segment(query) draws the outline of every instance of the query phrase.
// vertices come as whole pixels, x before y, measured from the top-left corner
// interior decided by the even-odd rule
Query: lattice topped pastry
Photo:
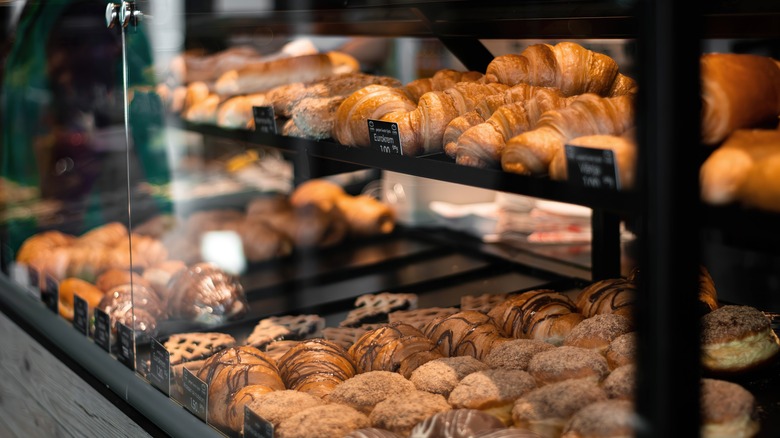
[[[204,359],[223,349],[236,345],[236,339],[232,336],[228,334],[216,332],[195,332],[191,333],[183,333],[171,335],[163,345],[170,353],[170,363],[172,366],[180,363]]]
[[[388,314],[395,311],[417,309],[418,295],[410,293],[397,293],[383,292],[375,294],[365,294],[358,297],[355,302],[355,308],[348,313],[346,319],[340,323],[340,327],[357,327],[369,324],[388,321]]]
[[[348,350],[360,337],[368,331],[368,329],[361,327],[327,327],[322,330],[324,338],[342,346],[343,347]]]
[[[325,325],[325,319],[317,315],[310,314],[306,315],[293,315],[273,316],[260,320],[246,340],[246,344],[262,349],[263,347],[272,342],[282,340],[299,340],[321,336],[321,331]]]
[[[505,293],[495,294],[486,293],[478,295],[466,295],[461,297],[460,302],[460,306],[461,310],[475,310],[483,313],[487,313],[500,303],[506,300],[509,295]]]
[[[424,308],[408,310],[402,310],[391,312],[388,316],[389,323],[402,322],[411,325],[421,330],[429,322],[438,317],[445,317],[456,313],[460,311],[457,307],[432,307],[428,308]]]

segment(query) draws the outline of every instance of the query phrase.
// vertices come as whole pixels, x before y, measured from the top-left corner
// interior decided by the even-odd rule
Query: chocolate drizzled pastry
[[[167,307],[171,317],[198,322],[211,326],[221,324],[229,320],[241,317],[248,311],[248,305],[242,285],[235,276],[228,273],[215,265],[203,262],[179,271],[171,278],[169,286],[170,292]]]
[[[579,313],[574,303],[568,296],[550,289],[537,289],[510,296],[503,302],[494,307],[488,314],[495,322],[503,336],[515,338],[536,339],[558,345],[562,343],[564,338],[571,330],[575,326],[585,318]]]
[[[586,317],[591,317],[597,314],[610,313],[618,314],[628,318],[633,318],[633,307],[636,300],[636,284],[624,278],[611,278],[595,282],[582,289],[577,296],[575,301],[577,309]]]
[[[379,370],[398,372],[408,379],[412,372],[420,366],[432,360],[443,357],[436,345],[420,330],[409,324],[397,322],[367,332],[359,338],[349,350],[349,354],[357,366],[359,372]]]
[[[417,438],[437,438],[441,437],[454,438],[461,438],[472,437],[478,432],[504,428],[504,424],[496,417],[492,415],[476,409],[455,409],[438,413],[417,424],[410,433],[410,437]]]
[[[323,397],[330,393],[336,385],[354,376],[358,372],[348,352],[338,344],[321,338],[302,341],[293,347],[279,359],[280,374],[287,388],[305,392],[319,397]]]
[[[462,311],[451,315],[437,318],[426,325],[423,331],[426,336],[436,344],[443,355],[449,357],[469,355],[482,361],[492,348],[499,343],[508,341],[510,339],[502,336],[492,317],[477,311]]]

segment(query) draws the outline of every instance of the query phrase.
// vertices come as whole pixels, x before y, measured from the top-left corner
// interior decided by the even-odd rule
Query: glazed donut
[[[730,305],[725,305],[701,317],[701,333],[702,365],[705,370],[716,374],[721,373],[735,373],[747,371],[760,367],[775,359],[780,351],[780,341],[771,327],[770,320],[763,312],[752,306]]]
[[[297,390],[311,394],[321,398],[330,393],[336,386],[357,374],[355,366],[347,351],[336,343],[319,338],[300,341],[279,359],[279,368],[280,374],[287,388]]]
[[[437,346],[420,330],[409,324],[397,322],[366,332],[349,349],[349,355],[354,361],[359,372],[379,370],[398,372],[408,379],[412,372],[422,365],[432,360],[443,357]]]
[[[636,332],[632,331],[621,335],[612,340],[604,353],[611,370],[613,370],[623,365],[635,362],[637,346]]]
[[[305,409],[282,421],[275,433],[276,438],[301,438],[324,437],[341,437],[355,430],[370,427],[370,420],[366,415],[347,405],[334,403],[316,406]]]
[[[575,412],[589,404],[607,399],[607,394],[597,383],[588,379],[571,379],[549,384],[535,389],[516,400],[512,409],[512,418],[515,427],[525,428],[547,437],[556,437],[560,435],[567,421]]]
[[[746,389],[737,383],[704,377],[701,381],[701,436],[705,438],[725,437],[738,438],[749,438],[757,435],[760,428],[756,401],[754,396]]]
[[[628,318],[633,318],[633,310],[636,299],[636,286],[633,282],[623,278],[611,278],[595,282],[582,289],[577,295],[575,302],[577,309],[587,318],[598,314],[609,313],[619,314]]]
[[[338,403],[350,406],[367,415],[372,411],[377,404],[391,395],[416,390],[413,383],[397,373],[386,371],[369,371],[357,375],[338,384],[324,400],[333,403]]]
[[[477,409],[495,416],[506,426],[512,425],[511,409],[515,401],[537,387],[537,383],[533,376],[526,371],[518,370],[490,369],[473,373],[463,378],[450,394],[448,401],[453,408],[462,408]]]
[[[614,399],[621,399],[633,401],[636,387],[636,365],[632,363],[616,367],[602,382],[601,385],[609,398]]]
[[[414,426],[410,434],[410,438],[469,438],[480,432],[497,430],[506,427],[499,419],[492,415],[476,409],[458,408],[438,413],[431,416]]]
[[[218,427],[228,428],[230,424],[228,411],[230,402],[234,394],[244,387],[251,385],[263,385],[272,390],[283,390],[285,387],[275,363],[261,351],[251,346],[234,346],[219,351],[208,358],[198,372],[197,377],[208,384],[208,422]]]
[[[633,330],[632,324],[630,319],[616,313],[605,313],[603,314],[597,314],[584,320],[570,331],[570,333],[564,338],[563,345],[585,348],[593,350],[600,354],[604,354],[612,341],[616,338]]]
[[[578,312],[574,303],[568,296],[549,289],[538,289],[510,296],[503,302],[495,306],[488,314],[495,322],[503,336],[514,338],[537,339],[556,345],[560,345],[567,334],[585,318]]]
[[[376,405],[369,416],[372,426],[392,431],[402,436],[408,436],[416,424],[439,412],[449,411],[451,408],[445,397],[440,394],[435,394],[425,391],[416,390],[392,395]]]
[[[454,387],[466,376],[474,372],[485,370],[491,368],[487,364],[470,356],[458,356],[454,357],[445,357],[429,361],[413,371],[409,379],[414,384],[417,389],[441,395],[448,397]]]
[[[610,399],[592,403],[576,412],[569,420],[564,428],[561,438],[591,438],[614,437],[633,437],[637,428],[635,421],[634,407],[631,402],[624,400]]]
[[[556,348],[553,344],[544,341],[532,339],[514,339],[495,346],[488,354],[484,361],[490,368],[497,368],[527,370],[529,364],[532,357],[538,353]]]
[[[528,371],[537,381],[540,386],[568,379],[588,378],[600,383],[609,373],[609,367],[604,356],[590,349],[571,346],[561,346],[554,349],[536,354],[531,360],[528,367]]]
[[[449,357],[469,355],[477,359],[482,360],[496,344],[510,340],[501,335],[498,328],[491,317],[478,311],[463,311],[450,315],[438,317],[430,321],[423,329],[424,334],[438,346],[440,352],[445,356]]]

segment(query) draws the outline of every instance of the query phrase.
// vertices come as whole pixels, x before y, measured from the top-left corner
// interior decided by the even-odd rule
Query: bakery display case
[[[258,2],[26,2],[16,8],[3,70],[2,221],[2,311],[151,434],[174,436],[305,436],[315,430],[329,436],[435,436],[442,424],[462,424],[498,434],[508,428],[552,436],[582,436],[593,421],[638,436],[773,436],[777,421],[777,271],[773,227],[779,210],[773,180],[780,96],[776,5],[760,1],[722,2],[691,10],[670,2],[550,1],[276,1]],[[534,405],[573,395],[553,425],[531,415]],[[499,387],[479,401],[482,388]],[[743,290],[749,280],[761,290]]]

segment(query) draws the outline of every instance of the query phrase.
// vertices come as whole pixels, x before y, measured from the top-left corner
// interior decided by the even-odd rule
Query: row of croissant
[[[490,167],[527,175],[548,175],[554,179],[567,179],[567,168],[564,144],[613,150],[617,164],[617,176],[623,189],[634,185],[637,146],[634,138],[636,81],[622,73],[614,59],[570,41],[556,44],[532,44],[518,54],[497,55],[483,72],[447,70],[403,84],[395,78],[360,73],[358,62],[343,53],[310,54],[263,62],[250,62],[226,71],[211,79],[200,76],[180,88],[178,104],[168,98],[169,107],[191,121],[216,124],[228,128],[253,128],[252,106],[272,106],[286,135],[317,139],[332,139],[348,147],[369,147],[368,119],[397,123],[404,156],[416,156],[444,152],[459,164],[480,167]],[[780,210],[770,199],[779,198],[759,188],[767,182],[763,176],[780,162],[778,157],[764,171],[751,171],[753,164],[780,150],[780,135],[776,131],[780,107],[780,69],[776,60],[765,56],[746,54],[708,53],[701,56],[702,94],[701,142],[714,151],[736,135],[736,153],[715,156],[716,164],[705,166],[701,173],[702,199],[715,205],[741,201],[764,208]],[[746,191],[741,188],[750,173],[757,177]],[[724,163],[733,163],[737,154],[739,168],[729,172]],[[167,90],[162,96],[174,96]]]

